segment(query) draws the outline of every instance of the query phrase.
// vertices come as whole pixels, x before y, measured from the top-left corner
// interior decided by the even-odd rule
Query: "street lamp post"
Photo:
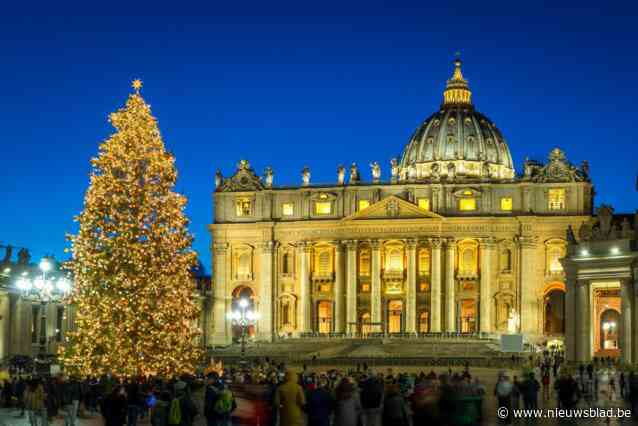
[[[57,277],[49,273],[53,270],[54,264],[51,259],[44,257],[38,264],[41,274],[32,279],[25,273],[19,277],[15,285],[25,299],[40,302],[40,316],[39,325],[43,328],[38,339],[40,348],[40,354],[45,355],[47,351],[47,347],[48,339],[46,327],[46,311],[49,302],[58,302],[68,294],[71,289],[71,283],[69,279],[64,276]]]
[[[258,315],[251,309],[249,309],[250,304],[248,300],[243,298],[238,301],[238,308],[229,313],[229,318],[232,322],[232,324],[241,327],[241,338],[240,342],[241,346],[241,351],[240,359],[243,364],[245,359],[246,345],[246,338],[248,327],[255,324],[256,320],[258,319]]]

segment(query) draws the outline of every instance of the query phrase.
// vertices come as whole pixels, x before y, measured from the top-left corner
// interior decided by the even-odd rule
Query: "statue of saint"
[[[566,238],[569,244],[575,244],[577,243],[574,231],[571,225],[572,224],[568,225],[566,232]]]
[[[408,171],[408,179],[411,181],[416,180],[417,176],[417,170],[415,165],[413,164],[409,166]]]
[[[343,165],[339,165],[337,169],[338,184],[340,185],[344,185],[345,181],[345,168]]]
[[[273,180],[273,171],[271,166],[267,166],[264,171],[264,177],[265,187],[268,188],[272,188]]]
[[[5,245],[5,254],[3,259],[1,263],[0,261],[0,264],[9,264],[11,261],[12,254],[13,248],[11,245],[7,245],[6,247]]]
[[[509,313],[508,320],[508,332],[511,333],[517,333],[517,332],[519,328],[520,318],[515,308],[511,308]]]
[[[381,169],[379,164],[376,160],[370,164],[371,169],[372,179],[374,183],[378,183],[380,181],[381,175]]]
[[[447,170],[447,177],[449,180],[453,180],[455,177],[455,167],[454,163],[448,163]]]
[[[303,186],[308,186],[310,183],[310,178],[311,176],[309,167],[305,166],[302,171],[302,178]]]
[[[391,178],[392,182],[396,182],[398,180],[399,174],[399,168],[398,161],[396,158],[392,158],[390,162],[391,168]]]
[[[621,225],[621,237],[625,239],[632,238],[633,234],[633,231],[629,222],[627,218],[625,217],[622,222]]]
[[[215,188],[220,188],[223,182],[223,177],[222,173],[220,169],[217,169],[215,175]]]
[[[433,180],[439,180],[440,176],[440,167],[438,163],[436,163],[432,165],[431,170],[431,175]]]
[[[350,183],[353,184],[357,184],[359,181],[359,172],[357,166],[355,162],[353,162],[350,168]]]
[[[18,255],[18,264],[21,265],[28,265],[31,258],[31,256],[29,252],[26,248],[23,248],[19,250]]]

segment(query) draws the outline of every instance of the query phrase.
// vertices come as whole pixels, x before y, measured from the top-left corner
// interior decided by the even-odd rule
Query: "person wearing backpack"
[[[187,384],[180,380],[175,385],[175,390],[176,394],[171,403],[169,409],[169,426],[192,426],[195,418],[197,415],[197,409],[191,398],[187,388]]]
[[[227,385],[222,383],[221,388],[213,405],[213,415],[216,420],[215,426],[232,426],[231,416],[232,412],[236,409],[237,405],[233,394]]]

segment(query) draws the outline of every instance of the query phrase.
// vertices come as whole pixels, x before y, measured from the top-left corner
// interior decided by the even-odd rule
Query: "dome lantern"
[[[461,61],[457,58],[454,62],[455,68],[452,76],[447,82],[441,107],[438,111],[430,115],[416,130],[403,152],[399,165],[398,182],[441,181],[498,181],[511,180],[516,176],[510,152],[505,140],[500,131],[490,119],[476,110],[471,101],[471,92],[461,70]]]

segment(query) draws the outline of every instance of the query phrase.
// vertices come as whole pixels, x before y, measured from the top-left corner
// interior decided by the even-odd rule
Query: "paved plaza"
[[[483,425],[495,425],[502,424],[497,417],[498,404],[493,393],[497,375],[500,370],[484,368],[474,368],[470,370],[474,377],[478,377],[487,389],[483,404]],[[512,421],[514,425],[525,425],[529,424],[542,425],[622,425],[637,424],[630,420],[617,418],[569,419],[547,418],[543,419],[520,419]],[[26,417],[18,417],[19,411],[12,409],[0,409],[0,426],[29,426]],[[607,393],[601,393],[599,399],[593,403],[593,408],[608,410],[613,409],[629,409],[628,405],[617,396],[610,400]],[[102,426],[104,422],[100,414],[94,414],[90,416],[81,415],[76,426]],[[193,399],[197,406],[200,414],[196,420],[194,426],[205,426],[205,420],[202,414],[203,396],[201,391],[193,393]],[[419,367],[376,367],[374,371],[387,372],[391,369],[394,374],[401,371],[416,372],[422,371]],[[539,397],[539,409],[556,408],[555,396],[552,391],[549,401],[543,401],[541,391]],[[238,407],[235,413],[239,415],[250,411],[250,401],[238,399]],[[64,419],[60,415],[48,424],[52,426],[64,425]],[[139,421],[138,424],[142,426],[151,425],[148,417]],[[326,371],[329,367],[311,367],[309,371]],[[521,373],[514,370],[505,370],[512,377]],[[435,367],[434,372],[441,373],[447,370]],[[582,409],[587,408],[582,400],[577,407]],[[423,371],[429,372],[430,368],[425,367]]]

